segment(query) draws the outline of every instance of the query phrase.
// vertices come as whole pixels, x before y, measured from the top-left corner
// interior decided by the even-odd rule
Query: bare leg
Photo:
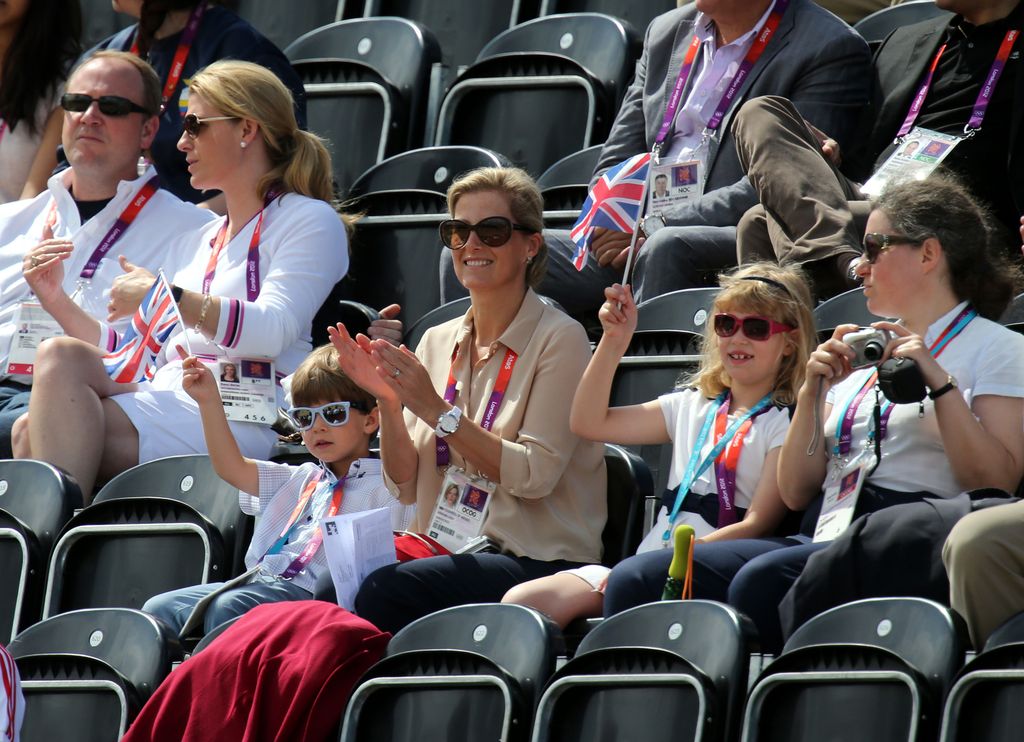
[[[16,455],[26,451],[36,458],[63,468],[75,477],[88,501],[100,471],[108,477],[119,467],[126,468],[138,460],[138,436],[126,415],[115,404],[103,400],[117,393],[133,391],[134,385],[115,384],[106,373],[100,360],[100,352],[96,347],[72,338],[55,338],[44,343],[38,351],[28,423],[28,444],[20,443]]]
[[[601,617],[603,609],[603,593],[594,590],[589,583],[575,574],[559,573],[522,583],[510,589],[502,598],[502,603],[513,603],[531,607],[547,615],[563,628],[577,618]]]

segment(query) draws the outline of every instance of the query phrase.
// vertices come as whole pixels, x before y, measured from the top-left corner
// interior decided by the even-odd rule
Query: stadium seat
[[[641,302],[638,306],[638,331],[655,330],[666,330],[686,332],[698,338],[703,336],[715,297],[719,289],[715,287],[676,290]]]
[[[441,102],[435,142],[439,144],[472,144],[486,147],[502,153],[536,177],[564,156],[604,141],[632,75],[640,39],[630,25],[603,14],[583,13],[543,17],[526,22],[499,35],[482,50],[476,62],[460,74]]]
[[[735,738],[747,683],[750,652],[754,649],[756,631],[749,620],[727,605],[703,600],[653,602],[619,613],[598,623],[582,641],[574,657],[551,678],[538,707],[532,742],[626,739],[648,742],[691,740],[722,742]]]
[[[407,347],[414,351],[418,345],[424,333],[430,328],[464,315],[471,305],[471,298],[467,296],[447,303],[430,311],[406,329],[403,342]]]
[[[454,77],[460,69],[472,63],[482,48],[494,37],[523,20],[521,6],[530,4],[524,0],[489,0],[483,3],[476,0],[345,0],[346,4],[357,4],[363,2],[363,16],[397,16],[418,22],[429,28],[442,43],[442,59],[450,77]]]
[[[421,618],[397,633],[389,644],[386,657],[369,670],[353,693],[345,714],[341,739],[345,742],[365,741],[444,740],[448,742],[473,742],[490,739],[511,742],[528,739],[533,712],[543,684],[554,670],[562,638],[555,624],[532,609],[509,604],[478,604],[446,609]]]
[[[1024,331],[1024,293],[1014,297],[1011,303],[1002,316],[999,321],[1005,326],[1018,332]]]
[[[433,34],[423,26],[401,18],[374,18],[335,22],[304,34],[286,48],[285,53],[302,80],[307,94],[308,128],[329,141],[337,193],[344,194],[360,173],[389,156],[417,146],[422,142],[432,65],[440,60],[440,51]],[[277,3],[281,13],[289,13],[290,5]]]
[[[42,616],[46,617],[80,608],[109,607],[139,608],[152,595],[180,587],[228,579],[241,571],[252,530],[253,519],[239,510],[237,490],[216,475],[207,455],[173,456],[145,463],[120,474],[101,489],[91,505],[72,518],[63,529],[51,556]]]
[[[368,193],[414,189],[434,192],[444,195],[453,181],[466,172],[481,167],[500,167],[510,164],[507,159],[489,150],[473,146],[446,146],[442,147],[427,147],[410,150],[396,155],[372,167],[358,177],[349,192],[349,198],[356,198]]]
[[[839,606],[817,616],[800,627],[786,643],[781,655],[764,670],[750,693],[744,719],[742,742],[845,740],[923,742],[936,738],[943,698],[964,658],[964,626],[948,608],[921,598],[874,598]]]
[[[644,31],[655,17],[677,7],[677,0],[542,0],[540,15],[588,12],[602,13],[617,17],[629,23],[639,31]]]
[[[350,211],[364,213],[357,226],[352,246],[352,260],[347,281],[351,298],[377,309],[396,302],[403,308],[399,317],[407,327],[440,304],[439,263],[441,244],[437,229],[440,222],[448,217],[445,194],[452,178],[468,168],[508,164],[500,155],[478,148],[427,148],[390,158],[376,166],[359,178],[360,188],[370,189],[351,202]],[[385,187],[401,182],[406,173],[412,185],[394,188]]]
[[[243,616],[237,616],[214,627],[211,631],[206,633],[193,649],[190,656],[197,654],[207,647],[223,633],[238,621]]]
[[[58,532],[73,515],[74,509],[82,506],[82,494],[74,480],[56,468],[43,462],[28,460],[1,460],[0,465],[0,571],[7,576],[0,584],[0,643],[6,644],[21,630],[39,619],[41,614],[42,598],[48,559]]]
[[[589,185],[603,145],[595,145],[567,156],[550,166],[537,180],[544,202],[544,223],[548,229],[569,229],[579,217],[579,213],[589,191]]]
[[[280,49],[284,49],[292,42],[303,34],[340,19],[337,14],[339,4],[337,0],[305,0],[299,3],[282,3],[278,0],[228,0],[222,3],[251,24]]]
[[[183,657],[180,644],[169,628],[153,617],[136,610],[113,608],[74,611],[47,619],[23,631],[8,647],[18,666],[26,703],[21,742],[54,742],[58,740],[74,740],[78,742],[113,742],[121,737],[144,703],[171,670],[172,664]]]
[[[830,337],[837,326],[844,324],[854,324],[862,326],[867,326],[882,319],[868,310],[867,303],[863,290],[859,288],[855,288],[828,299],[814,308],[813,315],[819,340],[824,341]]]
[[[993,632],[986,643],[982,652],[968,662],[958,675],[947,697],[943,715],[940,742],[1009,742],[1019,739],[1024,719],[1024,612],[1011,618]]]
[[[938,8],[933,0],[907,0],[899,5],[883,8],[867,16],[854,25],[854,29],[870,44],[876,45],[883,41],[896,28],[916,23],[940,16],[953,16],[949,12]]]
[[[634,555],[643,537],[643,511],[646,500],[653,495],[653,483],[650,470],[640,457],[617,445],[605,444],[605,457],[607,476],[607,502],[608,512],[606,524],[602,534],[602,562],[605,566],[612,567],[622,560]]]
[[[344,279],[339,281],[313,319],[312,328],[312,344],[315,348],[330,341],[326,327],[342,323],[346,328],[350,335],[354,336],[358,333],[366,333],[371,323],[379,318],[379,311],[364,304],[344,298],[350,293],[350,286]]]

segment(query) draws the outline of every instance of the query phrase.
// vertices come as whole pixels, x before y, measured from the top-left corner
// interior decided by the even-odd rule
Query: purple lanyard
[[[980,129],[986,112],[994,93],[996,85],[1004,70],[1007,61],[1020,31],[1012,28],[1005,35],[999,50],[976,100],[970,119],[964,130],[968,135]],[[898,138],[905,137],[913,128],[929,92],[939,61],[948,46],[944,43],[939,49],[930,66],[901,128],[898,133]]]
[[[489,432],[492,428],[506,391],[518,356],[512,349],[508,348],[505,354],[480,426]],[[439,469],[448,465],[450,461],[450,453],[448,444],[443,438],[435,437],[436,453],[436,464]],[[457,349],[452,356],[452,361],[444,395],[444,400],[450,404],[454,403],[457,393],[457,385],[454,375],[454,364],[457,354]]]
[[[124,234],[144,207],[159,188],[159,176],[153,176],[140,190],[136,196],[120,215],[96,248],[80,273],[80,279],[91,279],[106,255]]]
[[[876,370],[867,376],[862,386],[849,402],[841,418],[837,432],[837,443],[834,450],[837,455],[844,456],[848,454],[851,448],[853,424],[857,409],[867,392],[876,382],[878,375]],[[933,357],[938,358],[948,346],[978,314],[969,304],[951,321],[930,346],[929,351]],[[895,405],[888,403],[879,417],[877,434],[879,442],[886,437],[888,422]],[[869,434],[869,440],[873,440],[876,433]]]
[[[760,57],[774,34],[789,4],[789,0],[775,0],[773,8],[764,26],[748,51],[706,125],[707,130],[716,131],[729,109],[741,86]],[[697,36],[694,36],[687,51],[684,61],[673,87],[663,119],[662,125],[656,137],[654,147],[655,156],[659,153],[672,128],[682,100],[683,91],[686,85],[701,43]]]
[[[715,461],[715,475],[717,488],[719,495],[719,505],[717,529],[735,523],[738,519],[735,507],[735,495],[739,458],[747,435],[753,424],[755,418],[773,408],[769,405],[754,410],[736,432],[723,452]],[[729,405],[721,405],[716,415],[716,434],[719,439],[725,432]]]

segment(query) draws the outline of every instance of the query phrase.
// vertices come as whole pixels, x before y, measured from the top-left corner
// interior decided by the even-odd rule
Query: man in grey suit
[[[696,200],[672,203],[646,219],[646,240],[636,259],[635,288],[639,299],[711,282],[716,272],[735,263],[735,224],[757,199],[739,164],[731,131],[732,116],[742,101],[758,95],[784,95],[794,101],[804,117],[842,142],[848,142],[859,110],[868,100],[870,57],[867,44],[844,23],[809,0],[700,0],[656,17],[647,30],[643,53],[598,162],[595,177],[626,158],[652,150],[689,49],[695,53],[676,116],[662,150],[662,162],[700,160],[704,176],[703,194]],[[630,235],[624,232],[600,231],[591,242],[591,255],[583,271],[578,273],[569,261],[574,249],[566,231],[548,230],[544,233],[550,249],[548,276],[539,289],[574,314],[596,309],[603,300],[603,289],[621,277]],[[464,294],[452,272],[450,253],[442,260],[442,298],[448,301]],[[705,128],[718,108],[724,115],[712,132]],[[738,68],[747,71],[741,83],[727,96]],[[748,69],[743,61],[756,59]]]

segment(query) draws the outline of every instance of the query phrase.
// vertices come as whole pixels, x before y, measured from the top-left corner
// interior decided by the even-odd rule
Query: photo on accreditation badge
[[[664,173],[658,173],[654,179],[653,199],[657,200],[666,198],[670,195],[668,187],[668,175]]]
[[[221,383],[238,383],[239,381],[237,366],[234,362],[223,362],[219,363],[220,379]]]
[[[264,362],[243,360],[241,363],[241,371],[242,377],[253,379],[270,379],[270,368],[269,364]]]
[[[942,158],[949,148],[949,144],[938,141],[929,141],[914,158],[928,162],[935,162]]]
[[[913,158],[920,148],[920,141],[915,139],[907,142],[899,152],[900,156],[907,158]]]
[[[696,167],[692,164],[685,164],[672,167],[673,181],[673,188],[682,188],[696,185],[697,181]]]
[[[467,486],[464,494],[462,500],[463,505],[477,511],[483,511],[487,500],[488,495],[485,491],[471,486]]]
[[[442,500],[442,506],[454,511],[459,501],[461,493],[461,488],[456,483],[451,483],[446,488]]]
[[[845,475],[841,480],[839,496],[837,501],[841,501],[854,492],[861,472],[857,469]]]

